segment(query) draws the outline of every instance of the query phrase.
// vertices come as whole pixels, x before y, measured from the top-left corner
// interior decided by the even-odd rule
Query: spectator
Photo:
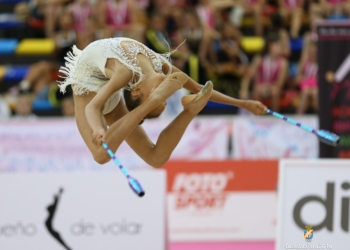
[[[20,95],[18,98],[15,108],[15,113],[14,118],[19,119],[36,119],[36,115],[32,113],[32,97],[28,94],[20,94]]]
[[[207,58],[209,56],[210,40],[209,35],[200,23],[196,12],[192,11],[187,11],[183,14],[182,21],[182,28],[178,31],[177,35],[178,45],[185,40],[187,41],[180,48],[182,51],[182,58],[181,65],[178,66],[193,79],[197,82],[203,84],[207,81],[207,72],[212,71],[213,65],[210,64]]]
[[[54,71],[58,69],[58,66],[64,63],[64,58],[71,49],[71,48],[76,42],[76,34],[73,28],[73,18],[69,12],[62,12],[62,13],[59,19],[59,30],[54,37],[55,37],[56,49],[57,54],[56,61],[47,61],[43,60],[30,66],[28,72],[23,80],[19,84],[19,89],[25,92],[28,91],[32,91],[36,94],[43,94],[42,91],[46,91],[49,85],[52,80],[52,75]]]
[[[218,80],[215,86],[217,90],[226,94],[230,96],[237,96],[239,88],[241,83],[242,77],[245,73],[248,67],[249,62],[247,57],[240,48],[240,44],[241,34],[235,27],[228,23],[224,23],[220,29],[221,39],[215,40],[213,45],[215,53],[213,53],[212,58],[215,65],[215,70]]]
[[[291,37],[295,39],[295,38],[299,37],[299,34],[302,22],[303,16],[303,12],[304,0],[278,0],[279,2],[279,12],[286,21],[290,20],[291,24],[291,28],[290,33]]]
[[[88,0],[76,0],[76,1],[69,5],[68,11],[70,12],[73,17],[74,23],[74,29],[77,33],[78,34],[82,33],[87,30],[86,29],[86,20],[92,17],[93,15],[93,10],[91,5]]]
[[[231,9],[230,19],[231,23],[239,27],[241,23],[243,16],[248,16],[253,17],[254,21],[254,25],[255,35],[258,36],[262,36],[263,34],[263,11],[265,4],[266,0],[239,0],[232,10]]]
[[[167,53],[174,51],[171,55],[172,62],[176,67],[182,68],[183,62],[183,54],[179,52],[182,51],[184,47],[180,45],[184,41],[179,42],[174,39],[171,41],[168,33],[165,27],[166,23],[166,17],[161,13],[157,12],[152,14],[150,19],[149,26],[145,34],[145,44],[151,49],[160,54]],[[173,42],[177,47],[172,46]]]
[[[267,98],[271,98],[272,103],[271,105],[273,110],[279,111],[279,103],[281,91],[286,80],[288,72],[288,63],[286,59],[282,56],[282,45],[280,40],[278,36],[271,34],[268,38],[266,43],[266,47],[262,56],[258,55],[254,58],[248,77],[244,79],[244,83],[242,85],[240,96],[244,99],[248,98],[249,84],[250,80],[254,77],[253,95],[253,99],[262,101]]]
[[[350,12],[350,1],[348,0],[320,0],[320,6],[322,10],[322,12],[326,14],[328,16],[332,15],[337,16],[341,16],[339,17],[345,16],[349,16]]]
[[[163,15],[167,17],[170,13],[170,5],[168,0],[151,0],[150,3],[147,8],[147,15],[149,16],[153,13],[157,12],[162,14]]]
[[[138,6],[142,9],[146,9],[148,8],[150,4],[150,0],[136,0],[136,2],[137,6]]]
[[[92,17],[85,20],[85,24],[86,30],[79,35],[78,34],[77,41],[77,47],[82,50],[92,42],[96,40],[107,38],[111,37],[110,36],[109,32],[105,29],[99,29],[98,24],[98,23],[95,17]]]
[[[38,0],[36,1],[40,1],[43,6],[44,10],[45,10],[44,19],[46,37],[50,38],[55,39],[55,31],[57,27],[59,18],[61,14],[65,11],[65,7],[63,3],[68,2],[68,0],[54,0],[48,1],[42,0]]]
[[[316,11],[316,13],[313,13],[310,26],[310,31],[309,31],[304,34],[304,38],[303,43],[304,45],[302,51],[302,58],[303,58],[310,54],[309,53],[308,51],[309,49],[309,45],[313,43],[313,42],[316,43],[318,39],[317,28],[317,23],[324,19],[321,17],[323,16],[319,15]]]
[[[308,53],[304,58],[302,58],[299,64],[299,69],[296,78],[296,83],[300,86],[301,90],[300,97],[300,102],[297,111],[298,114],[303,114],[306,112],[308,105],[308,100],[310,96],[312,100],[314,108],[317,112],[318,108],[318,88],[317,73],[318,69],[317,60],[317,48],[315,43],[311,42],[309,46]]]
[[[34,38],[43,38],[45,37],[43,17],[42,17],[40,12],[43,7],[34,3],[36,2],[31,2],[29,3],[25,2],[21,2],[16,4],[14,9],[14,13],[18,19],[22,21],[22,25],[10,29],[11,32],[6,35],[10,37],[15,37],[19,39],[24,39],[29,37]]]
[[[46,7],[45,4],[45,0],[32,0],[29,5],[30,11],[31,20],[30,20],[33,26],[37,27],[44,28],[45,16]]]
[[[156,12],[151,14],[149,22],[149,26],[145,34],[146,45],[151,49],[157,52],[158,53],[164,53],[169,52],[171,43],[169,35],[166,29],[166,17],[162,14],[160,12]]]
[[[209,28],[210,30],[214,30],[215,28],[215,13],[214,9],[211,5],[210,0],[198,0],[198,2],[195,8],[200,21],[205,28]]]
[[[211,70],[212,66],[208,59],[210,54],[210,48],[211,39],[210,35],[206,29],[202,26],[196,12],[192,11],[187,11],[182,15],[183,22],[182,29],[179,30],[178,34],[178,42],[186,40],[186,44],[192,56],[193,55],[197,55],[200,61],[200,65],[204,67],[207,71]]]
[[[19,87],[21,91],[27,92],[25,91],[33,90],[35,94],[39,94],[42,90],[43,88],[48,86],[48,85],[51,81],[52,77],[52,73],[55,68],[54,64],[47,61],[41,61],[32,65],[31,65],[24,79],[19,83]]]
[[[269,32],[271,34],[275,33],[276,34],[278,35],[281,42],[282,50],[282,55],[287,58],[290,56],[291,52],[290,44],[290,40],[288,32],[283,23],[283,20],[280,14],[278,13],[273,13],[270,17],[271,28]]]
[[[119,37],[123,36],[133,38],[137,40],[142,41],[145,29],[146,28],[136,22],[139,11],[136,6],[134,0],[101,0],[97,5],[97,11],[96,16],[99,23],[99,27],[107,29],[110,33],[110,37]]]
[[[3,99],[1,95],[0,96],[0,120],[3,120],[9,118],[11,114],[10,108],[9,107],[5,100]]]
[[[59,18],[59,31],[56,33],[55,38],[57,57],[58,60],[60,65],[63,65],[65,61],[64,59],[69,51],[71,51],[72,46],[76,44],[77,38],[76,33],[74,29],[73,17],[70,12],[63,12],[61,16]]]
[[[61,111],[63,116],[68,117],[74,117],[75,113],[74,104],[74,100],[72,96],[67,96],[69,97],[65,97],[61,102]]]
[[[147,10],[148,16],[151,17],[153,13],[160,13],[163,17],[165,22],[164,26],[168,33],[171,39],[174,32],[175,34],[177,30],[180,26],[182,21],[182,16],[183,8],[182,6],[177,4],[177,2],[170,4],[170,0],[153,0],[149,6]]]

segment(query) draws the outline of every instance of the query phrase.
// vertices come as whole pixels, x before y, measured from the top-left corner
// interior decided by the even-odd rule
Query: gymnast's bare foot
[[[200,92],[196,94],[188,95],[183,97],[181,102],[184,107],[184,110],[187,110],[191,112],[195,115],[199,113],[204,107],[207,103],[211,95],[213,88],[213,83],[210,81],[208,81]]]

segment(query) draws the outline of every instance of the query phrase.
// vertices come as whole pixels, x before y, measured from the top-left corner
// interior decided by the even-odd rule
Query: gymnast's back
[[[143,44],[135,40],[127,38],[111,38],[109,39],[103,39],[90,43],[84,50],[80,50],[75,46],[73,46],[73,51],[68,53],[66,58],[66,65],[60,68],[60,72],[65,73],[65,79],[61,82],[59,86],[62,92],[65,92],[65,88],[69,85],[72,85],[73,90],[76,95],[83,95],[92,92],[97,93],[109,80],[105,73],[105,67],[107,59],[113,58],[118,60],[127,68],[132,71],[133,75],[132,79],[124,88],[130,90],[145,78],[141,67],[138,66],[137,54],[142,54],[150,59],[156,72],[162,73],[163,65],[166,64],[171,68],[167,57],[159,54],[153,51]]]

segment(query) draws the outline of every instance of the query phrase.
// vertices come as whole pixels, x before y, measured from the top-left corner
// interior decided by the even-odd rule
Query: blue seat
[[[4,29],[6,28],[10,28],[19,26],[23,24],[23,22],[17,19],[17,18],[14,14],[10,13],[2,13],[4,14],[0,14],[0,28]]]
[[[19,82],[22,80],[23,80],[27,73],[29,68],[28,66],[10,66],[12,67],[8,67],[4,76],[3,79],[4,82]]]
[[[17,46],[18,45],[18,41],[15,39],[0,39],[0,54],[12,54],[14,53]]]
[[[36,111],[49,110],[54,109],[54,108],[50,102],[49,101],[49,100],[38,99],[36,100],[32,103],[32,107],[34,111]]]
[[[343,15],[332,15],[330,16],[326,19],[333,21],[341,21],[348,20],[348,17]]]
[[[291,63],[289,67],[289,73],[290,77],[294,78],[296,76],[298,69],[298,64],[296,63]]]
[[[302,50],[303,46],[303,39],[301,38],[297,38],[295,39],[290,39],[290,45],[292,52],[300,52]]]

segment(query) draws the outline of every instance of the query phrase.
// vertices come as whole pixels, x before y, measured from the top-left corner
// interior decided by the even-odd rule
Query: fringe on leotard
[[[73,79],[74,74],[76,66],[77,63],[80,55],[81,55],[82,51],[77,48],[75,44],[72,48],[72,52],[70,51],[68,52],[66,57],[64,58],[66,61],[65,66],[61,66],[59,70],[60,73],[65,74],[58,76],[64,79],[63,81],[59,81],[59,87],[61,92],[65,94],[66,87],[73,83],[69,80]]]

